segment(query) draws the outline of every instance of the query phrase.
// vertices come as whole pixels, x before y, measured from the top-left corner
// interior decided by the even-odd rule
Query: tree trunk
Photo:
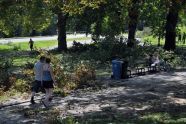
[[[67,47],[66,36],[66,23],[68,16],[66,14],[62,13],[58,13],[57,15],[58,17],[58,21],[57,25],[58,31],[58,51],[67,51]]]
[[[102,23],[104,15],[104,7],[102,6],[101,5],[98,11],[97,21],[94,23],[96,23],[95,27],[95,31],[93,35],[95,35],[96,40],[99,40],[99,38],[102,32]]]
[[[161,34],[159,34],[158,39],[158,47],[162,46],[161,45],[160,42],[161,38]]]
[[[179,6],[176,4],[172,4],[172,7],[171,5],[168,13],[168,14],[166,18],[166,25],[165,29],[166,27],[165,42],[164,49],[169,51],[171,50],[175,50],[176,46],[176,28],[178,20],[178,15],[179,9],[177,7]]]
[[[139,2],[138,0],[133,0],[132,3],[131,8],[129,8],[129,17],[128,32],[128,45],[129,47],[133,47],[134,46],[135,36],[137,25],[139,14],[139,10],[138,3],[139,5],[138,1]]]

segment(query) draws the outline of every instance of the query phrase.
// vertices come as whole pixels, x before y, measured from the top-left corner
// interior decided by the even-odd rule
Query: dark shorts
[[[45,92],[45,91],[41,84],[41,81],[39,81],[35,80],[33,83],[33,85],[31,89],[32,91],[38,93],[39,91],[44,92]]]
[[[33,49],[33,44],[31,44],[30,47],[30,49]]]
[[[53,83],[53,81],[43,81],[43,87],[46,88],[54,88]]]

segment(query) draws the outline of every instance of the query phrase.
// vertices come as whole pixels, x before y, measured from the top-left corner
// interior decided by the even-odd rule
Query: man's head
[[[45,56],[41,56],[40,58],[40,62],[44,63],[46,58]]]
[[[46,63],[49,64],[50,64],[51,60],[50,58],[46,58]]]

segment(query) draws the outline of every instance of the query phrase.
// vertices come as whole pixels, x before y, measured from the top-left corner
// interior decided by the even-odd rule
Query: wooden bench
[[[153,73],[158,72],[158,66],[148,66],[147,68],[149,73]]]
[[[122,67],[122,73],[121,77],[122,79],[131,78],[135,76],[139,76],[144,75],[148,73],[154,73],[158,72],[158,66],[148,66],[146,62],[147,61],[141,60],[143,61],[139,61],[135,62],[134,66],[132,67],[130,67],[130,64],[128,68],[127,66],[127,70],[123,70],[124,68]]]
[[[154,73],[158,72],[158,66],[148,66],[146,63],[146,61],[142,61],[144,60],[136,62],[134,67],[132,68],[134,69],[128,69],[128,72],[130,72],[129,75],[130,73],[129,77],[135,76],[136,75],[140,75],[138,76],[144,75],[148,73]]]
[[[136,70],[136,75],[145,75],[146,73],[145,68],[143,67],[137,67]]]

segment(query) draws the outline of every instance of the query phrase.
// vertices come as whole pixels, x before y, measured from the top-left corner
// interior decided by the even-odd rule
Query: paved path
[[[82,44],[88,44],[92,43],[92,40],[76,40],[76,42],[80,42]],[[43,48],[41,49],[51,50],[57,48],[57,46],[53,46],[51,47]],[[69,41],[68,40],[67,45],[68,48],[73,46],[73,41]]]
[[[55,36],[44,36],[32,37],[24,37],[10,38],[0,39],[0,43],[4,43],[3,44],[5,43],[14,42],[28,42],[30,39],[31,38],[34,40],[32,41],[42,41],[53,40],[57,40],[57,35],[53,35]],[[79,34],[75,35],[69,34],[68,36],[67,34],[67,39],[74,38],[78,38],[85,37],[85,34]],[[90,35],[87,36],[90,37]]]
[[[64,98],[60,97],[55,97],[51,105],[53,110],[60,111],[61,116],[70,115],[78,116],[82,117],[88,116],[98,118],[107,119],[111,117],[115,117],[118,113],[123,117],[134,116],[138,116],[141,112],[146,111],[159,111],[172,112],[176,106],[170,106],[173,105],[179,105],[179,108],[186,104],[186,94],[185,90],[186,86],[186,71],[181,72],[167,73],[161,73],[137,77],[125,80],[114,80],[106,79],[98,80],[99,84],[101,84],[102,88],[97,90],[90,90],[92,89],[84,90],[79,90],[75,91],[68,96]],[[0,109],[0,123],[6,124],[27,123],[45,123],[46,117],[52,117],[52,114],[46,115],[46,111],[50,112],[50,110],[45,110],[42,104],[37,101],[39,103],[35,106],[31,106],[29,102],[15,106],[8,107]],[[11,102],[21,102],[26,101],[20,98],[19,99],[15,99],[3,104],[8,104]],[[176,112],[186,112],[186,108],[177,109],[177,107]],[[29,117],[28,112],[30,115]]]

